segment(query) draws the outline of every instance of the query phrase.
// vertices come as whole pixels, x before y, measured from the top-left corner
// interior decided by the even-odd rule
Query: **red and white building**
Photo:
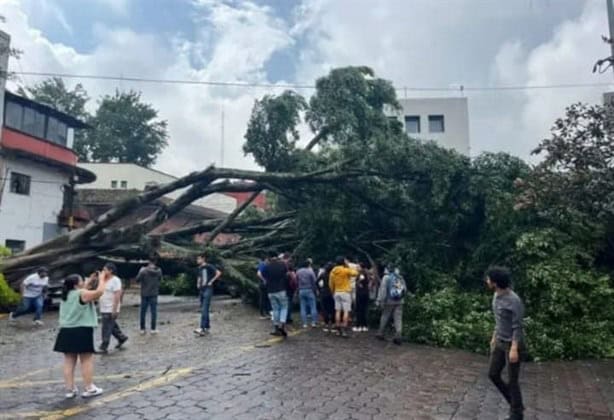
[[[77,154],[72,150],[74,130],[87,128],[85,123],[47,106],[14,94],[5,90],[8,64],[8,48],[11,38],[0,30],[0,244],[10,248],[15,252],[38,245],[66,231],[73,222],[75,215],[71,210],[75,184],[95,181],[95,174],[77,166]]]

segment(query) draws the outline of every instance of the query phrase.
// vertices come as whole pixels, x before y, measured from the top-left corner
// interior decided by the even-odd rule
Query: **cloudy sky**
[[[590,73],[593,62],[610,54],[599,38],[608,32],[604,0],[289,0],[0,0],[0,13],[8,19],[0,27],[11,34],[13,46],[25,51],[21,60],[9,63],[12,71],[62,73],[209,81],[310,84],[336,66],[367,65],[399,87],[457,87],[537,86],[563,84],[605,84],[614,81],[612,73],[597,75]],[[180,175],[213,162],[220,165],[222,107],[225,115],[224,166],[255,168],[254,162],[240,151],[247,122],[254,100],[267,93],[280,93],[282,89],[216,87],[112,81],[65,79],[70,85],[81,81],[94,99],[117,88],[142,90],[144,99],[160,110],[161,117],[169,121],[170,144],[156,164],[159,169]],[[580,101],[599,102],[604,85],[569,89],[540,89],[465,92],[469,105],[472,156],[484,151],[505,151],[526,158],[568,103]],[[411,91],[412,96],[456,96],[456,91],[439,93]],[[33,84],[42,79],[23,75],[18,83]]]

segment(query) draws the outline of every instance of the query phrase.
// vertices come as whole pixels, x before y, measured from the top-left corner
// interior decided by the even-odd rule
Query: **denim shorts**
[[[335,306],[335,310],[340,311],[347,312],[351,312],[352,298],[351,293],[347,292],[337,292],[334,294]]]

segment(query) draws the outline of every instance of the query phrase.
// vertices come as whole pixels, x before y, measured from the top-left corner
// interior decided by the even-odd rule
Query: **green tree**
[[[91,118],[86,109],[86,105],[90,98],[81,84],[76,84],[71,91],[60,77],[53,77],[35,85],[24,89],[20,87],[18,93],[23,96],[29,97],[36,101],[47,105],[51,107],[83,121],[87,121]],[[86,162],[90,160],[91,152],[91,147],[87,140],[87,136],[84,130],[77,130],[75,134],[73,149],[78,155],[80,160]]]
[[[255,102],[245,136],[246,141],[243,147],[245,154],[252,154],[257,163],[269,171],[284,171],[291,168],[291,154],[295,151],[296,143],[299,139],[299,133],[297,127],[301,120],[300,114],[307,106],[305,99],[294,92],[287,91],[278,96],[267,95]]]
[[[158,156],[167,145],[168,134],[167,129],[167,121],[158,119],[158,112],[149,104],[142,102],[140,93],[134,91],[124,92],[116,91],[113,96],[107,95],[102,98],[95,114],[90,120],[93,130],[87,135],[87,142],[91,152],[91,160],[95,162],[112,162],[133,163],[144,166],[150,166],[155,163]]]

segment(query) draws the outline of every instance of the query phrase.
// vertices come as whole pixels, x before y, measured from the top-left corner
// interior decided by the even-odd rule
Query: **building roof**
[[[137,196],[143,192],[135,189],[77,189],[79,204],[83,206],[92,205],[113,205],[123,200]],[[205,218],[210,219],[225,218],[227,214],[211,208],[190,204],[181,211]],[[155,201],[159,204],[167,205],[175,200],[167,197],[162,197]]]
[[[91,128],[91,126],[80,120],[72,116],[47,105],[13,93],[7,90],[5,93],[5,101],[8,99],[19,104],[33,108],[47,115],[50,115],[72,128],[82,129],[87,128]]]

